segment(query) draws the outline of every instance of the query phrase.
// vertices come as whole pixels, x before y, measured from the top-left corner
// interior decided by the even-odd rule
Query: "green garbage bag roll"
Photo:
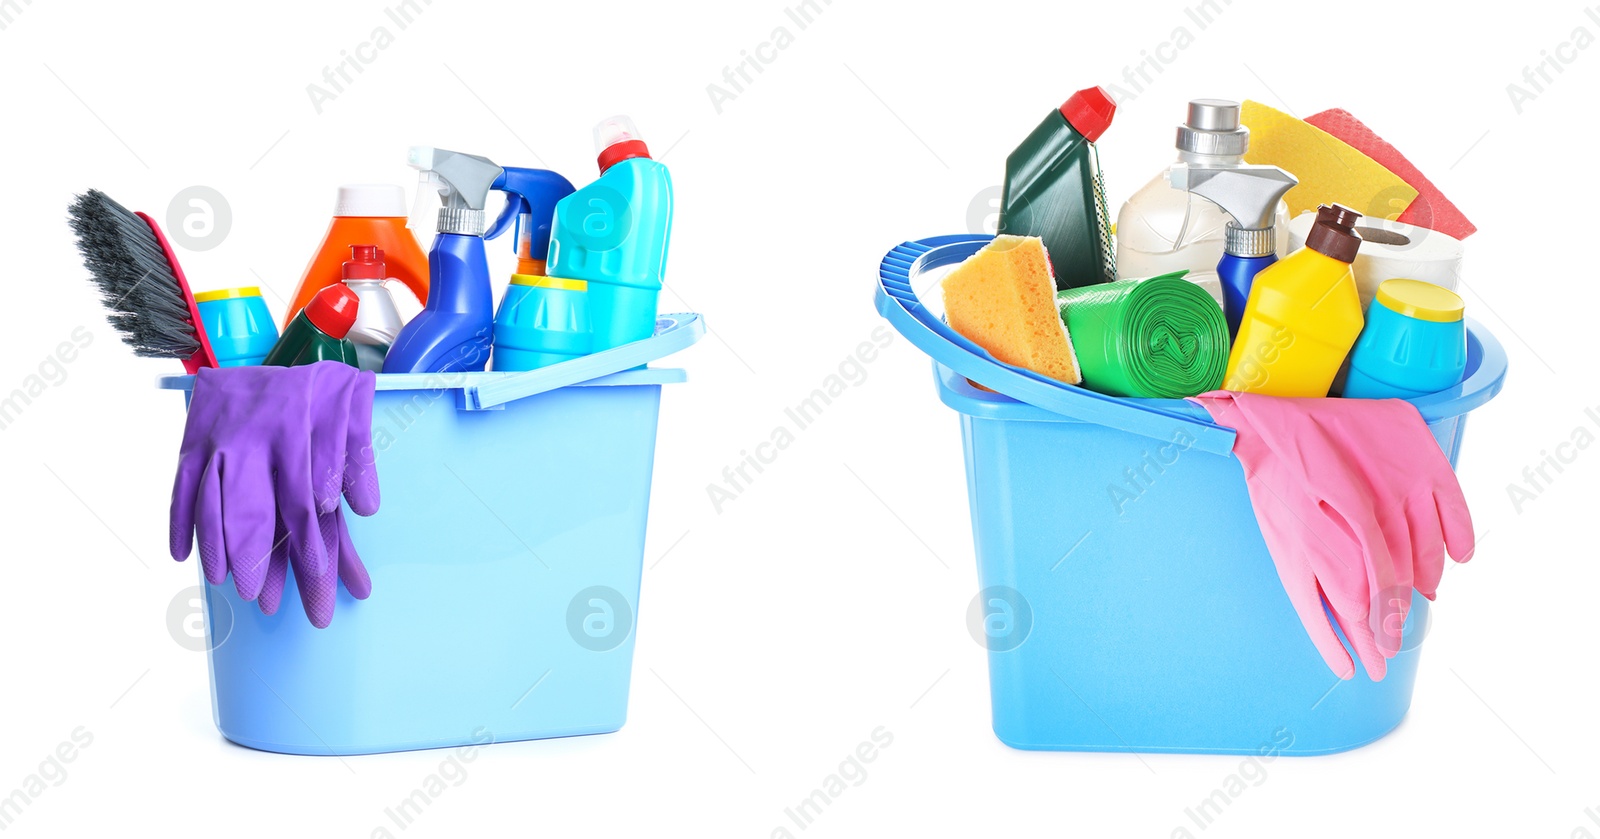
[[[1226,370],[1230,347],[1224,312],[1207,292],[1177,274],[1097,284],[1057,292],[1057,304],[1081,366],[1084,387],[1109,395],[1133,397],[1184,398],[1220,388]]]

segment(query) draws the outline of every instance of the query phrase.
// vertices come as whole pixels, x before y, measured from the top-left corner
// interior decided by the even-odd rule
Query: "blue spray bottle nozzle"
[[[554,209],[556,202],[575,191],[574,186],[560,174],[549,170],[514,167],[506,167],[491,188],[505,192],[507,201],[503,210],[484,236],[489,239],[496,238],[515,226],[514,246],[520,259],[542,262],[547,258]],[[528,266],[519,266],[519,273],[531,273],[521,269]]]

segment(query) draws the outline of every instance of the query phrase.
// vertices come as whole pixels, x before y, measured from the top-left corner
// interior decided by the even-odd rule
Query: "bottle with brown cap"
[[[1231,353],[1223,388],[1227,390],[1288,397],[1326,397],[1337,372],[1363,327],[1362,309],[1351,266],[1361,243],[1353,228],[1361,214],[1341,205],[1323,205],[1303,248],[1256,274]]]

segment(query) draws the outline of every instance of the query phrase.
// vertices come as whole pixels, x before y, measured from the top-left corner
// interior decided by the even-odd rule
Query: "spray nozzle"
[[[522,260],[541,262],[547,258],[555,203],[575,191],[573,185],[558,173],[548,170],[513,167],[506,167],[491,188],[505,192],[507,199],[504,209],[485,234],[485,238],[496,238],[515,226],[516,233],[514,244],[519,257],[519,274],[543,273],[536,265],[523,264]]]
[[[429,147],[417,146],[409,150],[407,164],[421,173],[416,206],[413,215],[413,226],[425,203],[437,194],[444,205],[437,211],[437,232],[481,236],[485,228],[484,209],[490,187],[502,174],[502,168],[483,157]]]
[[[1245,164],[1225,167],[1197,166],[1179,163],[1173,166],[1169,173],[1172,186],[1205,197],[1218,205],[1235,220],[1228,228],[1227,252],[1236,256],[1264,256],[1273,252],[1273,229],[1277,205],[1286,193],[1299,182],[1294,176],[1278,166]]]

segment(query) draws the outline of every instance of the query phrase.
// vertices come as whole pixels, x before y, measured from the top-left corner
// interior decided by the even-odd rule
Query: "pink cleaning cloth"
[[[1417,190],[1418,196],[1396,219],[1401,222],[1441,232],[1463,240],[1478,230],[1452,202],[1398,150],[1345,110],[1330,109],[1308,117],[1305,121],[1357,149]]]
[[[1293,398],[1215,391],[1190,399],[1208,410],[1215,422],[1237,430],[1233,452],[1243,465],[1249,495],[1263,536],[1287,594],[1310,639],[1331,670],[1343,680],[1354,677],[1354,663],[1329,622],[1330,613],[1373,681],[1384,678],[1387,660],[1398,652],[1413,588],[1432,601],[1442,576],[1446,551],[1459,563],[1471,558],[1475,542],[1470,513],[1452,467],[1416,409],[1404,400]]]

